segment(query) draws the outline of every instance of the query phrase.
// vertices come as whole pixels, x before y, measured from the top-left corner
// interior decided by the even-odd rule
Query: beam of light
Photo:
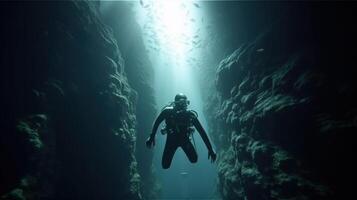
[[[191,35],[191,27],[189,21],[190,14],[186,6],[184,1],[175,1],[159,0],[154,2],[154,9],[159,11],[155,13],[158,20],[156,22],[156,28],[161,45],[165,46],[166,43],[167,50],[170,49],[174,54],[175,58],[180,62],[185,59],[185,53],[188,47],[185,42],[189,40]]]
[[[183,92],[187,93],[188,88],[192,87],[193,75],[192,68],[197,66],[197,63],[192,62],[199,56],[196,51],[191,51],[197,49],[195,45],[199,39],[196,34],[199,29],[199,24],[200,20],[195,19],[196,16],[194,2],[190,0],[141,0],[141,15],[143,31],[147,34],[144,40],[149,51],[149,54],[156,67],[160,71],[166,71],[165,77],[171,76],[171,91],[176,91],[173,93]],[[162,84],[161,74],[157,74],[156,77],[161,81],[158,85]],[[161,88],[160,87],[159,91],[166,90]]]
[[[151,51],[154,50],[159,54],[166,57],[169,63],[175,67],[187,65],[188,55],[189,50],[193,48],[192,47],[194,28],[193,24],[194,18],[190,9],[192,6],[192,1],[188,0],[147,0],[145,1],[141,1],[142,7],[141,6],[142,11],[139,17],[143,23],[144,31],[150,34],[146,41],[147,46]]]
[[[136,4],[137,21],[142,28],[144,42],[155,71],[155,85],[154,83],[156,101],[159,109],[173,99],[176,94],[180,92],[185,93],[191,101],[190,109],[196,110],[199,114],[199,118],[203,125],[207,128],[207,124],[202,112],[203,106],[196,73],[194,69],[199,63],[193,60],[199,60],[201,54],[201,50],[197,45],[203,36],[203,33],[198,34],[199,30],[202,30],[203,25],[197,4],[189,0],[141,0],[140,4]],[[161,170],[161,158],[165,141],[163,137],[158,133],[156,138],[157,142],[154,158],[154,163],[156,166],[163,185],[163,198],[209,198],[215,190],[215,184],[216,172],[213,165],[207,160],[207,149],[196,132],[195,140],[197,152],[200,158],[198,163],[194,164],[189,163],[184,153],[179,148],[175,155],[169,170]],[[188,176],[182,177],[182,171],[186,172]],[[207,175],[202,178],[201,173]]]

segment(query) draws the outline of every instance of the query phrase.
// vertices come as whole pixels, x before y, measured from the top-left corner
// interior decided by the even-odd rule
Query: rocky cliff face
[[[153,68],[142,39],[142,32],[136,21],[134,12],[131,4],[127,2],[105,2],[108,4],[102,6],[102,17],[105,23],[109,25],[113,30],[113,34],[122,53],[122,55],[125,61],[125,72],[128,78],[130,84],[137,93],[136,110],[136,118],[138,126],[136,126],[136,143],[135,154],[138,165],[138,169],[141,179],[142,197],[151,199],[156,198],[157,193],[157,189],[152,168],[152,160],[153,156],[152,151],[148,151],[145,145],[145,142],[151,132],[152,126],[156,113],[153,85]]]
[[[136,121],[135,112],[136,92],[129,86],[124,70],[124,63],[115,40],[108,28],[99,20],[96,4],[85,1],[65,2],[33,2],[1,3],[1,34],[1,90],[4,95],[2,99],[0,154],[1,160],[0,177],[0,199],[140,199],[139,178],[134,154]]]
[[[352,195],[353,188],[345,182],[346,178],[356,174],[353,162],[353,150],[355,146],[357,125],[356,92],[356,79],[352,74],[354,60],[353,49],[356,42],[353,30],[347,26],[353,15],[353,9],[346,6],[315,6],[311,5],[292,12],[254,40],[243,45],[226,58],[222,60],[217,70],[216,81],[217,94],[211,101],[207,111],[211,123],[212,135],[216,143],[221,149],[218,167],[221,193],[224,199],[337,199]]]

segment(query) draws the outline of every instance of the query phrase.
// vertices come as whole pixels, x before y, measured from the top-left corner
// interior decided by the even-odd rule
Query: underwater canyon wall
[[[135,157],[136,104],[137,94],[129,84],[124,69],[124,62],[111,30],[101,22],[98,12],[98,4],[87,1],[59,1],[55,2],[1,2],[1,80],[2,102],[0,136],[1,140],[0,151],[1,162],[0,173],[0,199],[141,199],[140,188],[140,178]]]
[[[219,188],[223,199],[343,199],[353,195],[353,186],[348,184],[348,178],[355,177],[354,150],[356,145],[357,117],[356,97],[357,87],[354,71],[355,63],[353,50],[356,44],[356,31],[351,27],[356,6],[343,4],[311,4],[294,9],[251,42],[247,42],[221,61],[217,69],[215,85],[217,92],[211,99],[206,110],[211,130],[211,135],[219,151],[218,171],[219,175]]]
[[[143,33],[135,18],[132,2],[102,2],[102,18],[105,23],[110,26],[113,31],[113,34],[122,53],[122,56],[125,61],[125,68],[124,70],[128,78],[129,83],[137,93],[136,104],[136,118],[137,122],[136,131],[136,141],[135,154],[138,165],[138,169],[141,179],[141,189],[143,198],[153,199],[156,198],[158,191],[157,183],[154,177],[154,172],[155,170],[152,165],[153,153],[146,148],[145,142],[151,132],[152,124],[155,119],[156,113],[153,84],[154,80],[154,74],[153,67],[149,59],[148,52],[145,47],[142,35]]]

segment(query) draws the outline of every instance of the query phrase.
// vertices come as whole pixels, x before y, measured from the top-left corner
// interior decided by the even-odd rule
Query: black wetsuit
[[[165,119],[166,126],[165,130],[167,137],[162,159],[162,166],[165,170],[170,167],[173,157],[178,147],[181,147],[187,156],[191,163],[197,162],[197,153],[194,146],[191,141],[191,134],[193,130],[193,127],[195,127],[201,136],[207,147],[209,151],[212,151],[212,147],[207,135],[205,131],[199,121],[194,111],[186,110],[177,110],[172,107],[166,107],[160,114],[156,120],[153,127],[152,135],[154,136],[160,123]]]

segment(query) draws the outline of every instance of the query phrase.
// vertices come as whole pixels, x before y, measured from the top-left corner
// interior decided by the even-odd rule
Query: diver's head
[[[179,110],[183,110],[187,109],[187,105],[188,106],[190,102],[187,100],[187,96],[182,93],[180,93],[175,96],[174,107]]]

